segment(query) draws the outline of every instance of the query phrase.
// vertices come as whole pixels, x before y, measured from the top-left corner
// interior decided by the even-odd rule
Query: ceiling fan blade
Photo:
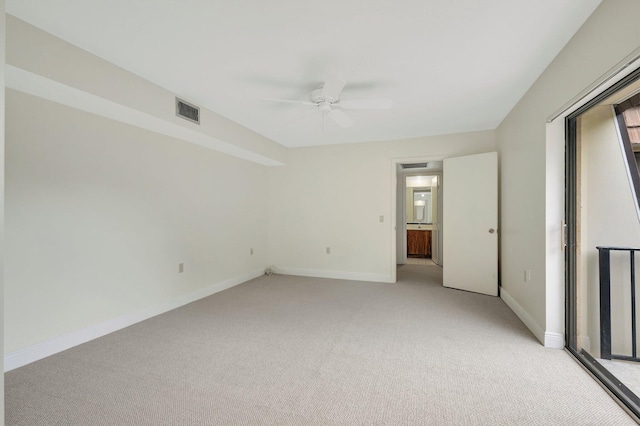
[[[382,110],[389,109],[393,107],[393,101],[390,99],[362,99],[358,100],[340,100],[338,104],[342,109],[353,110]]]
[[[309,110],[304,113],[304,114],[296,116],[296,117],[286,122],[285,125],[290,126],[296,125],[303,121],[308,117],[318,112],[318,109],[309,109]]]
[[[317,106],[317,104],[309,101],[288,100],[284,99],[264,98],[263,101],[278,102],[282,103],[299,104],[311,106]]]
[[[322,90],[322,94],[325,98],[329,98],[337,100],[339,97],[346,83],[347,82],[337,77],[332,77],[325,82]]]
[[[334,120],[339,126],[345,128],[353,126],[354,122],[347,114],[340,110],[333,109],[328,112],[328,116]]]

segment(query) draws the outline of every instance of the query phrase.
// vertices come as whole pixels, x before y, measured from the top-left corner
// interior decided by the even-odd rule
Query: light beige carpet
[[[636,423],[563,351],[543,348],[499,298],[442,288],[439,268],[408,265],[399,268],[397,285],[283,276],[265,276],[6,374],[6,425],[493,425],[620,425]]]

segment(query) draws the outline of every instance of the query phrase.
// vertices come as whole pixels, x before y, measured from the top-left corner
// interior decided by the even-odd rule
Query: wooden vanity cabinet
[[[423,257],[431,257],[431,230],[407,230],[407,255],[419,255]]]

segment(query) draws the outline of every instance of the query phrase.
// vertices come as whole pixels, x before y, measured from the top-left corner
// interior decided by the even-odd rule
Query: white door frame
[[[394,283],[397,281],[396,271],[397,257],[397,219],[397,175],[398,177],[397,168],[399,164],[425,162],[442,161],[451,155],[438,155],[434,156],[428,156],[412,157],[396,158],[391,160],[391,218],[389,226],[391,238],[390,269],[390,281]],[[406,236],[406,223],[404,223],[401,230]]]

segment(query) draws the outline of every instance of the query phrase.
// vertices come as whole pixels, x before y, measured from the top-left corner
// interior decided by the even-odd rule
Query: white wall
[[[267,259],[267,173],[264,167],[191,144],[103,118],[12,90],[7,90],[6,176],[6,299],[6,351],[10,352],[124,315],[149,310],[224,281],[262,272]],[[178,274],[178,265],[185,264],[185,273]]]
[[[640,26],[636,25],[640,12],[640,2],[633,0],[604,0],[599,7],[514,108],[497,129],[497,139],[501,168],[501,214],[502,294],[539,339],[549,346],[562,346],[563,325],[563,254],[560,244],[560,223],[564,215],[563,205],[564,175],[563,169],[564,147],[562,142],[547,140],[546,118],[577,95],[640,45]],[[531,282],[523,282],[524,269],[531,269]]]
[[[270,179],[270,226],[269,230],[270,262],[283,272],[320,276],[382,281],[391,281],[396,260],[395,246],[396,236],[394,229],[396,212],[393,204],[392,191],[396,169],[391,160],[430,157],[450,157],[496,150],[494,131],[485,131],[396,141],[291,149],[287,166],[269,169]],[[325,247],[331,247],[331,254],[326,254]],[[385,217],[385,223],[378,222],[381,215]]]
[[[7,236],[5,369],[10,369],[260,275],[267,261],[267,208],[268,176],[264,164],[280,164],[286,160],[286,148],[202,107],[200,126],[174,116],[174,94],[7,14],[6,80],[7,90]],[[178,263],[185,264],[185,272],[178,275]]]

